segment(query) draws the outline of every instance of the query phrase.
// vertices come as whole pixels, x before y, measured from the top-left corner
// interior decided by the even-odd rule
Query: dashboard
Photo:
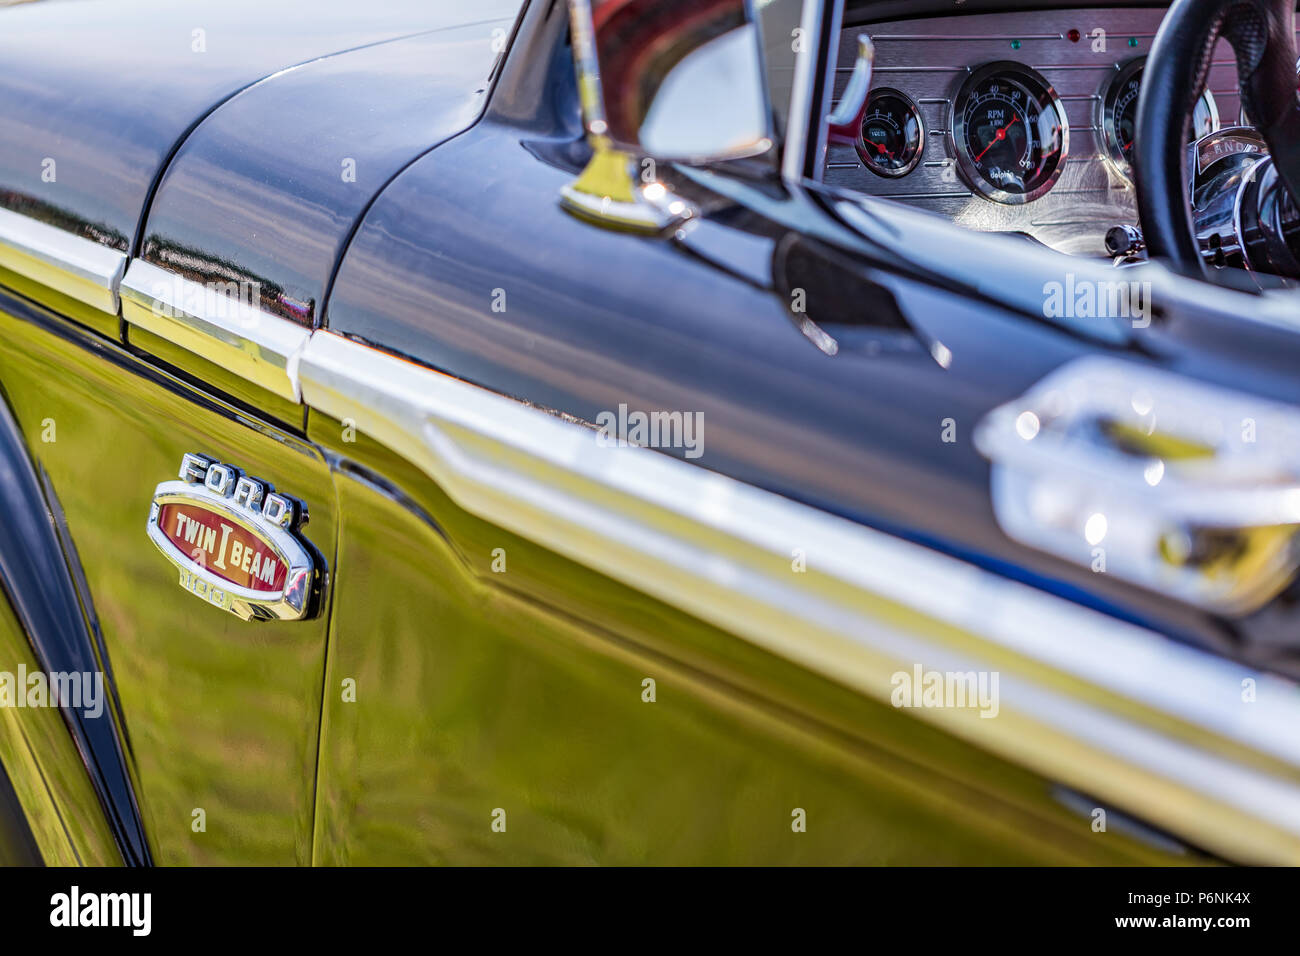
[[[1130,159],[1143,64],[1165,13],[1164,7],[1117,9],[1050,10],[968,14],[854,24],[841,31],[834,100],[842,94],[852,73],[859,34],[869,34],[877,51],[869,101],[858,141],[829,146],[822,178],[830,185],[893,199],[945,215],[961,225],[980,230],[1024,233],[1062,252],[1104,257],[1106,231],[1113,226],[1138,222]],[[1197,137],[1243,121],[1232,47],[1222,40],[1214,51],[1207,91],[1197,105],[1192,125]]]

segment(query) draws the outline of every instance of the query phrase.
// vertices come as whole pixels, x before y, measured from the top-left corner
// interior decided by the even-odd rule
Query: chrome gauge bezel
[[[896,98],[904,104],[916,121],[919,132],[919,138],[915,153],[907,164],[895,170],[882,169],[874,165],[866,150],[863,127],[859,127],[856,148],[860,160],[867,169],[874,174],[883,178],[900,178],[912,172],[921,161],[924,153],[928,133],[923,116],[916,102],[907,94],[897,89],[884,87],[871,90],[863,116],[862,126],[864,126],[874,103],[885,96]]]
[[[1065,170],[1070,147],[1070,130],[1068,118],[1061,99],[1052,85],[1040,72],[1019,62],[1006,60],[988,63],[970,72],[952,99],[947,136],[949,149],[964,182],[980,195],[992,201],[1009,205],[1021,205],[1040,199],[1054,187]],[[1051,174],[1033,189],[1025,193],[1010,192],[990,182],[979,169],[969,151],[965,117],[967,103],[973,90],[990,78],[999,75],[1009,75],[1028,90],[1039,87],[1044,101],[1039,106],[1053,108],[1060,121],[1061,131],[1060,155]]]
[[[1139,56],[1117,66],[1117,72],[1111,77],[1101,95],[1100,115],[1098,123],[1101,133],[1104,157],[1117,174],[1131,185],[1133,181],[1132,165],[1125,157],[1119,141],[1117,122],[1117,111],[1119,96],[1135,74],[1144,71],[1147,56]],[[1222,127],[1217,104],[1212,92],[1208,89],[1203,92],[1200,102],[1205,104],[1211,118],[1212,132],[1216,132]]]
[[[1101,115],[1099,125],[1101,132],[1105,158],[1120,176],[1128,182],[1132,183],[1132,170],[1131,165],[1125,156],[1119,140],[1117,125],[1117,110],[1119,97],[1124,88],[1136,73],[1141,72],[1145,65],[1146,57],[1137,57],[1118,67],[1117,72],[1110,79],[1102,95]]]

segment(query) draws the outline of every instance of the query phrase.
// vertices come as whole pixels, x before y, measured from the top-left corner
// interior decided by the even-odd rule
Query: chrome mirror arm
[[[609,136],[595,40],[591,0],[569,0],[570,26],[574,59],[584,126],[593,154],[586,167],[575,181],[561,188],[560,205],[568,212],[594,224],[631,232],[658,233],[675,226],[697,214],[694,205],[673,195],[664,184],[657,181],[643,183],[637,172],[637,157],[615,146]]]
[[[603,137],[590,137],[593,149],[592,158],[576,181],[561,187],[561,206],[567,211],[591,223],[631,232],[658,233],[696,216],[699,212],[693,204],[679,197],[658,181],[643,183],[638,175],[636,157],[614,147]]]
[[[860,34],[857,39],[857,55],[851,78],[837,107],[827,118],[828,134],[830,143],[854,145],[861,134],[861,128],[869,97],[873,75],[875,51],[873,40],[866,34]]]

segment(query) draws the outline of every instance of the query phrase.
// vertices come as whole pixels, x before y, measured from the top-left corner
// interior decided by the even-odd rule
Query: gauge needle
[[[893,158],[893,153],[882,144],[878,144],[872,143],[871,145],[875,147],[880,155],[887,155]]]
[[[1013,120],[997,131],[995,137],[988,143],[984,149],[975,159],[976,162],[981,161],[986,153],[998,142],[1004,140],[1009,129],[1019,121],[1018,114]]]

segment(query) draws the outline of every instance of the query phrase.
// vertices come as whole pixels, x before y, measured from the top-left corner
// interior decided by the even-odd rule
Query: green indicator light
[[[1138,40],[1134,37],[1130,37],[1128,40],[1128,46],[1131,48],[1136,48],[1138,45]]]
[[[1021,40],[1017,39],[1011,41],[1011,48],[1015,50],[1019,50],[1022,44]]]

